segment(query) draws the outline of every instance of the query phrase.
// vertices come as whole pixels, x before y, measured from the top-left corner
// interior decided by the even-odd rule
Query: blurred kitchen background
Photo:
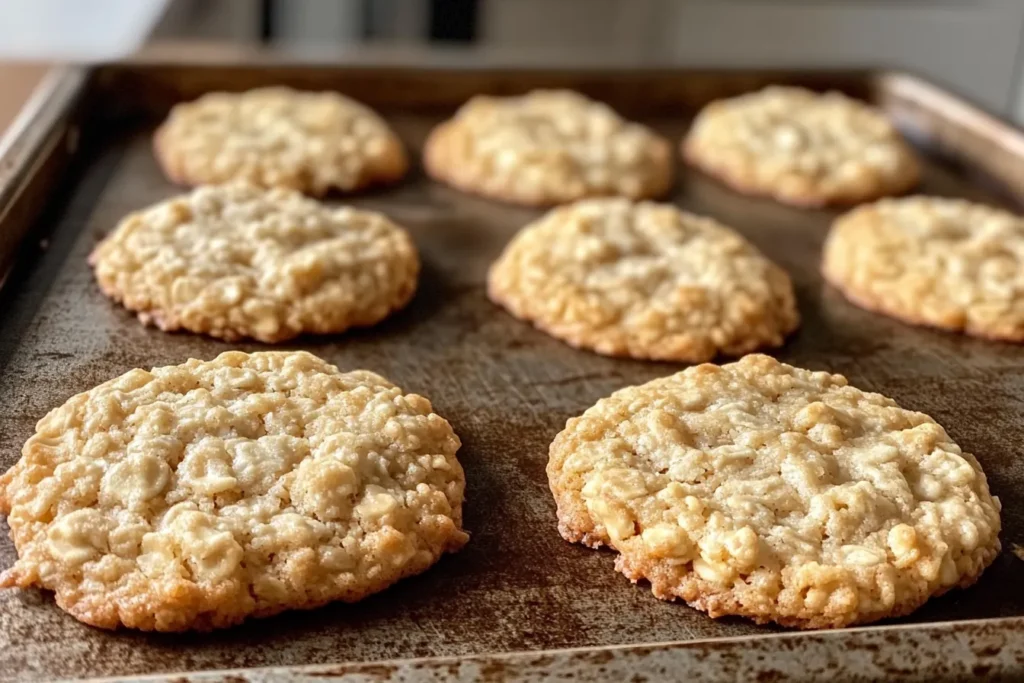
[[[1005,116],[1024,123],[1024,0],[0,0],[0,119],[11,92],[23,92],[38,75],[38,66],[2,67],[12,61],[110,60],[156,43],[169,52],[199,50],[205,45],[270,46],[323,59],[359,50],[364,46],[406,48],[436,44],[463,46],[534,63],[587,63],[660,66],[885,66],[905,68],[928,76]]]

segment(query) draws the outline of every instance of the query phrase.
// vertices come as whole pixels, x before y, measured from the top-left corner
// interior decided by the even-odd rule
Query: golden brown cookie
[[[41,420],[17,463],[0,478],[0,509],[6,514],[19,559],[0,576],[0,586],[53,590],[59,606],[81,621],[98,627],[170,631],[219,628],[292,609],[309,609],[334,601],[353,602],[432,566],[443,553],[457,551],[469,538],[460,528],[465,476],[455,454],[461,442],[425,397],[406,393],[371,371],[344,372],[305,352],[244,353],[233,350],[207,362],[192,359],[183,365],[132,371],[68,400]]]
[[[648,580],[656,597],[682,600],[714,617],[735,615],[802,628],[840,627],[908,614],[946,590],[972,585],[1000,551],[1000,503],[990,492],[979,462],[955,444],[941,426],[924,414],[901,408],[891,399],[851,387],[843,376],[794,368],[762,355],[749,355],[727,366],[701,365],[643,385],[621,389],[570,421],[551,445],[547,476],[558,508],[559,531],[567,540],[617,550],[616,569],[634,581]]]
[[[768,196],[785,203],[801,206],[848,205],[906,192],[918,183],[920,169],[915,155],[892,124],[877,109],[836,92],[819,94],[801,88],[774,86],[761,91],[711,103],[700,112],[682,145],[685,158],[693,165],[744,194]]]
[[[284,187],[318,196],[333,190],[348,192],[399,180],[407,172],[408,162],[402,142],[373,110],[347,97],[334,92],[302,92],[278,86],[239,93],[210,93],[192,102],[177,105],[154,136],[155,153],[167,176],[174,182],[189,185],[217,184],[241,180],[262,187]]]
[[[515,315],[573,346],[608,355],[650,359],[701,362],[720,354],[740,355],[762,347],[779,346],[800,321],[789,276],[742,237],[714,220],[683,212],[671,205],[615,199],[591,199],[560,207],[520,231],[489,270],[488,287],[489,297]]]
[[[669,143],[644,126],[626,121],[607,106],[570,91],[541,91],[517,97],[476,96],[463,106],[452,119],[434,128],[424,148],[424,163],[430,176],[462,190],[509,202],[528,205],[549,205],[569,202],[586,197],[620,195],[636,199],[656,197],[666,192],[673,180],[672,155]]]
[[[409,234],[382,215],[349,207],[331,208],[288,189],[265,190],[249,185],[206,186],[128,216],[95,248],[89,259],[102,292],[167,332],[181,329],[229,340],[249,337],[268,343],[285,341],[303,333],[339,333],[351,327],[373,325],[407,303],[415,291],[419,268],[418,254]]]
[[[853,210],[837,219],[825,243],[822,270],[827,280],[858,305],[914,324],[927,325],[987,338],[1024,342],[1024,219],[1008,212],[963,200],[922,196],[896,200],[885,200]]]

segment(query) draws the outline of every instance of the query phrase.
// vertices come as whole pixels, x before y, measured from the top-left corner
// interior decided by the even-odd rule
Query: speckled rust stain
[[[338,337],[298,339],[285,348],[306,348],[345,369],[370,368],[431,399],[437,411],[451,421],[464,443],[459,455],[468,479],[465,525],[473,536],[467,547],[430,570],[356,606],[335,605],[307,613],[291,613],[214,634],[177,636],[91,630],[62,613],[46,594],[11,591],[0,593],[0,681],[404,659],[767,635],[778,631],[735,619],[712,620],[687,606],[656,601],[644,585],[634,586],[612,570],[612,554],[565,544],[558,535],[544,472],[548,444],[568,419],[617,388],[676,371],[683,366],[610,359],[572,349],[513,319],[487,301],[483,286],[486,269],[514,232],[540,212],[490,203],[430,183],[418,171],[393,189],[357,196],[352,204],[385,212],[410,229],[422,253],[424,269],[418,293],[408,308],[376,328]],[[49,248],[22,253],[19,269],[0,293],[0,458],[0,467],[12,465],[37,419],[69,396],[133,368],[178,363],[190,357],[210,358],[233,346],[209,339],[148,329],[99,294],[84,260],[90,249],[125,213],[180,191],[163,180],[149,150],[152,120],[135,119],[84,131],[80,170],[66,189],[51,191],[52,200],[31,239],[48,239]],[[816,266],[820,247],[832,212],[800,211],[738,196],[698,175],[685,173],[677,183],[672,200],[683,208],[715,216],[740,230],[794,276],[804,323],[778,357],[790,363],[845,373],[856,386],[888,393],[907,406],[932,414],[983,463],[993,491],[1004,501],[1005,542],[1024,542],[1024,468],[1019,453],[1024,434],[1024,348],[916,329],[858,310],[823,285]],[[1024,590],[1018,557],[1006,551],[975,587],[935,600],[903,623],[1024,615]],[[993,191],[944,166],[929,162],[924,191],[1001,200]],[[687,650],[687,666],[739,666],[744,655],[732,645],[704,643]],[[389,119],[414,151],[441,114],[390,114]],[[578,657],[589,668],[610,673],[622,657],[601,649]],[[650,118],[649,123],[675,140],[684,132],[687,116]],[[157,78],[130,83],[144,96],[169,98],[174,90]],[[636,110],[641,89],[609,88],[608,99]],[[865,657],[900,645],[899,637],[886,634],[864,642]],[[647,89],[662,111],[680,81],[666,80]],[[473,672],[498,681],[508,674],[508,661],[496,660]],[[365,676],[388,680],[399,672],[392,664],[362,665]],[[9,566],[15,555],[1,523],[0,565]],[[783,640],[765,653],[804,652],[798,641]],[[560,655],[537,655],[531,667],[560,667]],[[663,647],[636,648],[628,657],[657,658]],[[349,671],[348,665],[319,672],[327,678]],[[996,639],[976,645],[981,650],[1003,646]],[[248,72],[248,78],[275,78],[270,72]],[[431,81],[434,91],[459,79]],[[476,75],[449,92],[468,90]],[[494,88],[514,89],[512,82],[498,81]],[[372,86],[359,80],[365,100]],[[243,351],[266,347],[241,343]],[[912,654],[900,661],[917,666]]]

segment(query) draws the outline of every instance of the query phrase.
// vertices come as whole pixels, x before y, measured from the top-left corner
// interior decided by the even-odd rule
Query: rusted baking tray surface
[[[794,276],[803,325],[777,357],[800,366],[842,372],[858,387],[879,391],[935,417],[965,449],[977,455],[1003,505],[1003,552],[975,587],[936,599],[898,624],[830,634],[795,634],[737,619],[713,620],[687,606],[662,602],[613,571],[613,555],[567,544],[559,536],[544,470],[549,442],[569,418],[618,388],[675,372],[683,366],[610,359],[572,349],[515,320],[485,299],[485,270],[513,234],[540,212],[480,200],[430,182],[417,170],[395,188],[358,196],[350,203],[385,212],[412,231],[425,264],[418,293],[408,308],[374,329],[328,338],[302,338],[286,348],[306,348],[344,369],[369,368],[428,398],[462,437],[461,459],[468,481],[465,525],[473,536],[464,551],[362,603],[291,613],[211,634],[173,635],[101,631],[80,624],[57,608],[48,594],[20,591],[0,592],[0,681],[217,671],[353,662],[318,673],[363,676],[354,680],[446,675],[539,678],[545,671],[617,679],[624,670],[655,676],[676,666],[696,674],[750,677],[795,671],[813,679],[826,670],[880,676],[896,670],[926,678],[1023,672],[1024,562],[1013,553],[1024,540],[1024,470],[1018,454],[1024,439],[1024,348],[910,327],[854,308],[821,282],[818,254],[833,212],[797,210],[740,196],[682,167],[670,201],[733,225]],[[124,214],[179,192],[159,172],[150,150],[150,133],[171,104],[212,89],[240,89],[277,83],[342,91],[382,110],[416,156],[429,129],[473,93],[519,93],[535,87],[572,87],[597,97],[678,141],[695,110],[710,99],[781,81],[844,90],[885,108],[927,158],[923,192],[968,197],[1019,209],[1024,179],[1024,139],[1018,131],[932,86],[906,75],[868,72],[779,73],[458,68],[432,66],[168,65],[137,63],[64,71],[54,77],[28,120],[0,152],[0,267],[13,266],[0,292],[0,465],[10,467],[40,416],[72,395],[128,370],[212,357],[229,348],[265,348],[149,329],[99,294],[84,260],[89,250]],[[15,552],[0,524],[0,565],[11,565]],[[284,674],[279,669],[244,674],[257,680]],[[447,659],[387,664],[382,660]]]

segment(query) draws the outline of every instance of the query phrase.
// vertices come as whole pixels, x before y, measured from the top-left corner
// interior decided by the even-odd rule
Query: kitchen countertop
[[[33,63],[10,63],[0,62],[0,136],[5,131],[28,100],[34,89],[48,69],[48,65]]]

